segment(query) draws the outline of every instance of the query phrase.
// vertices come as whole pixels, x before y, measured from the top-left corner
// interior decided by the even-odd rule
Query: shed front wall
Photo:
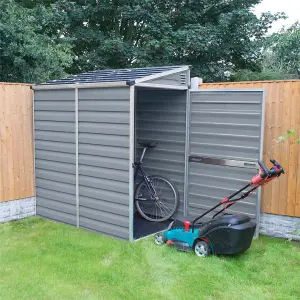
[[[79,147],[78,151],[79,155],[79,223],[80,227],[97,231],[101,233],[115,236],[124,239],[129,239],[129,133],[130,99],[129,87],[118,87],[114,88],[103,88],[79,89],[78,94],[78,100],[79,110],[78,119]]]
[[[42,90],[36,90],[34,96],[35,118],[35,169],[36,181],[37,215],[84,228],[124,239],[129,239],[129,130],[130,102],[129,87],[113,87],[109,88],[70,89]],[[76,131],[78,135],[78,203],[76,199]],[[76,99],[78,94],[78,123],[77,125]]]
[[[55,90],[35,91],[34,100],[35,156],[35,173],[36,195],[36,213],[41,216],[76,226],[76,177],[75,132],[75,91],[70,90]]]

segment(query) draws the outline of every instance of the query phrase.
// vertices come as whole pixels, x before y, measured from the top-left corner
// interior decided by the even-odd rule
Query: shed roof
[[[65,78],[56,80],[52,80],[43,84],[48,85],[66,84],[87,83],[112,82],[124,82],[131,81],[152,75],[166,72],[172,70],[178,69],[184,66],[163,66],[161,67],[138,68],[128,69],[118,69],[102,70],[98,70],[87,72],[82,73]]]

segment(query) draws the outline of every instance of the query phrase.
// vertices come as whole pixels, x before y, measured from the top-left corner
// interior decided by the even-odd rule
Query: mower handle
[[[259,160],[258,163],[261,168],[262,169],[264,173],[262,174],[261,175],[262,178],[268,177],[270,174],[270,172],[266,166],[263,162],[264,161]]]
[[[270,159],[270,160],[273,165],[270,170],[268,169],[264,163],[260,160],[258,161],[261,171],[258,175],[255,175],[252,179],[250,183],[251,185],[256,184],[260,185],[264,184],[268,182],[276,177],[278,177],[282,174],[284,174],[284,170],[281,166],[276,160],[272,159]]]
[[[285,174],[285,172],[281,165],[274,159],[270,159],[270,161],[273,165],[277,167],[280,173],[281,174]]]

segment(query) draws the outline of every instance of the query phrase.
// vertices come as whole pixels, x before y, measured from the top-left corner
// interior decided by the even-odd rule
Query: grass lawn
[[[293,299],[300,299],[300,244],[262,236],[253,242],[252,247],[244,254],[233,257],[212,257],[201,259],[190,253],[182,253],[165,246],[160,247],[155,245],[152,238],[133,243],[129,243],[42,219],[37,217],[33,217],[24,220],[0,225],[0,299],[156,299]]]

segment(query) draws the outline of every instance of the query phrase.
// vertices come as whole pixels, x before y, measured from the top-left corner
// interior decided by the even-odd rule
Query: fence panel
[[[19,199],[34,196],[33,140],[32,103],[32,92],[29,85],[23,84],[16,84],[0,83],[0,202]]]
[[[279,181],[270,184],[264,187],[262,194],[262,203],[261,208],[263,212],[300,217],[300,145],[285,142],[276,144],[275,139],[290,128],[299,131],[300,125],[300,80],[292,81],[271,81],[224,83],[210,83],[201,85],[200,89],[241,89],[264,88],[266,92],[265,136],[264,141],[264,160],[273,157],[282,163],[287,171],[286,175],[282,176]],[[32,120],[32,92],[29,85],[0,83],[0,202],[34,196],[34,186]]]
[[[300,80],[293,80],[289,81],[270,81],[248,82],[209,83],[199,85],[199,89],[241,89],[264,88],[266,92],[265,127],[264,142],[264,162],[272,157],[281,162],[286,170],[286,175],[282,176],[279,180],[268,185],[263,188],[261,208],[263,212],[275,214],[294,216],[300,217],[300,146],[295,143],[284,142],[278,143],[274,140],[284,133],[288,129],[292,129],[300,133]]]

